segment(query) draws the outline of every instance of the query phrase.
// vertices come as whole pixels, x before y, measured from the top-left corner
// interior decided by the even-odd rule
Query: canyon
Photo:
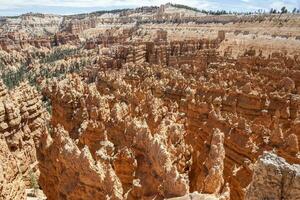
[[[15,17],[0,17],[0,144],[0,200],[51,200],[128,199],[212,200],[300,199],[300,155],[299,151],[300,121],[300,14],[234,14],[218,15],[206,14],[185,6],[168,4],[160,6],[98,12],[66,16],[30,13]]]

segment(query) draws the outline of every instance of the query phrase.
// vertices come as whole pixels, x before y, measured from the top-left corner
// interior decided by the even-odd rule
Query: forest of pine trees
[[[4,69],[4,65],[0,58],[0,70],[2,71],[1,78],[9,90],[19,85],[23,81],[27,80],[30,84],[40,90],[39,85],[37,82],[38,77],[44,79],[56,77],[58,78],[62,78],[68,73],[78,72],[81,69],[88,64],[86,61],[82,61],[66,68],[60,68],[56,70],[52,71],[50,66],[46,67],[40,69],[39,74],[34,72],[24,63],[15,71]],[[58,60],[64,59],[66,57],[77,53],[80,51],[77,49],[56,49],[39,62],[46,64],[53,65],[52,63]]]

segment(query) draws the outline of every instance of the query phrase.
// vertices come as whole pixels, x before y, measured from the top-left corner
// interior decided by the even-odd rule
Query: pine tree
[[[281,8],[281,14],[284,14],[288,12],[287,8],[284,6]]]
[[[298,8],[294,8],[292,12],[294,15],[296,13],[297,9]]]

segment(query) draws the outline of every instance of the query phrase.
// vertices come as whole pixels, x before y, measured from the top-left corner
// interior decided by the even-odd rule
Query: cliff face
[[[79,40],[78,35],[76,35],[65,33],[57,33],[53,35],[53,37],[46,36],[40,37],[32,37],[27,34],[23,34],[16,31],[15,32],[11,32],[4,34],[1,35],[0,42],[0,49],[9,53],[16,51],[21,52],[22,50],[35,49],[42,49],[42,51],[50,50],[52,47],[57,46],[68,44],[78,44]]]
[[[16,32],[30,34],[28,35],[35,36],[44,36],[52,34],[54,34],[59,31],[59,28],[63,20],[62,16],[57,15],[37,14],[29,13],[27,14],[22,15],[15,17],[7,17],[0,21],[0,33]]]
[[[45,130],[45,122],[47,118],[47,115],[42,105],[41,97],[34,88],[24,83],[13,91],[8,92],[2,82],[0,82],[0,143],[0,157],[1,161],[0,166],[0,195],[1,199],[13,199],[17,200],[21,199],[25,199],[25,188],[32,187],[33,181],[37,182],[38,172],[36,153],[36,143],[38,145],[39,137]]]

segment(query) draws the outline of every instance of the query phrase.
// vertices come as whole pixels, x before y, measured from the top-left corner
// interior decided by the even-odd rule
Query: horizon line
[[[24,9],[31,8],[33,9],[27,9],[30,11],[21,11],[17,14],[5,15],[1,15],[0,13],[0,18],[5,18],[18,17],[29,14],[40,14],[47,15],[64,16],[83,15],[87,15],[94,14],[98,12],[101,12],[108,13],[112,11],[123,10],[134,10],[139,8],[148,7],[158,7],[158,8],[163,5],[171,4],[175,5],[174,4],[169,2],[167,4],[143,6],[121,6],[123,7],[115,6],[105,8],[101,7],[83,7],[85,6],[80,7],[58,6],[27,6],[19,7],[19,9]],[[195,9],[196,9],[200,12],[204,11],[209,12],[226,11],[226,13],[231,14],[229,13],[236,14],[246,14],[250,13],[255,14],[264,14],[269,13],[271,9],[274,9],[280,13],[280,9],[272,8],[265,8],[255,9],[245,8],[246,11],[241,11],[236,9],[227,9],[221,8],[223,9],[215,8],[207,9],[203,8],[188,6],[189,7]],[[60,9],[71,10],[69,9],[78,10],[78,12],[67,12],[63,13],[59,11]],[[40,11],[47,8],[50,8],[57,9],[57,12],[55,11],[46,12]],[[287,6],[283,6],[286,7],[289,13],[292,13],[292,10],[287,8]],[[300,8],[295,7],[294,9],[300,10]],[[177,4],[180,5],[186,6],[188,5],[182,4]],[[34,11],[33,7],[38,10]],[[1,9],[4,10],[6,9]]]

